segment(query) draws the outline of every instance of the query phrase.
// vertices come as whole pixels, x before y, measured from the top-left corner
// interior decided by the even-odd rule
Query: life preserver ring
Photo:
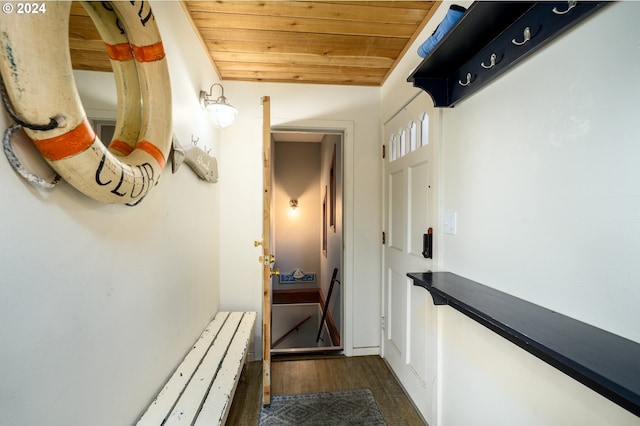
[[[118,115],[116,132],[108,150],[95,134],[87,118],[79,97],[73,76],[69,51],[68,29],[70,2],[54,2],[46,2],[46,13],[16,16],[4,15],[0,21],[0,68],[8,96],[16,113],[23,121],[33,123],[48,123],[53,117],[59,125],[50,131],[24,129],[45,159],[71,185],[93,199],[107,203],[136,204],[156,185],[171,149],[171,92],[168,69],[160,35],[147,2],[114,2],[105,8],[101,3],[84,5],[104,40],[111,59],[118,92]]]
[[[119,18],[112,6],[107,2],[95,2],[81,1],[80,3],[92,19],[105,45],[111,64],[117,89],[117,103],[119,107],[117,113],[116,125],[113,138],[109,144],[109,149],[115,156],[125,156],[131,153],[138,139],[141,122],[141,102],[140,87],[135,60],[134,60],[127,35],[123,29],[119,27]]]

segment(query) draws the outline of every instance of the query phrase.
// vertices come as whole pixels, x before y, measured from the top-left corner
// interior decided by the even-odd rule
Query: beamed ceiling
[[[182,5],[208,54],[221,80],[381,86],[397,62],[427,23],[435,9],[435,1],[278,1],[181,1]],[[73,69],[111,71],[111,66],[101,39],[92,22],[80,4],[73,2],[70,22],[70,41]]]

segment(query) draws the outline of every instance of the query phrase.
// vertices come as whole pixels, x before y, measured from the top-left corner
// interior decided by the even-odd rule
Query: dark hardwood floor
[[[328,392],[358,389],[370,389],[378,407],[388,426],[424,426],[425,424],[384,361],[378,356],[353,357],[333,356],[334,357],[276,358],[272,359],[271,376],[271,385],[272,395]],[[247,363],[241,376],[226,425],[256,426],[258,422],[262,399],[262,361]]]

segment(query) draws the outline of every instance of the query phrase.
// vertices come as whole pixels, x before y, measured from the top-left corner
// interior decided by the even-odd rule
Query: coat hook
[[[197,145],[199,141],[199,137],[196,139],[195,140],[193,135],[191,135],[191,141],[194,146],[198,146]]]
[[[211,147],[204,147],[204,151],[208,154],[210,154],[211,150]]]
[[[472,75],[471,73],[467,73],[466,76],[466,82],[464,82],[461,80],[459,80],[459,84],[464,87],[470,85],[472,81]]]
[[[497,56],[494,52],[490,57],[490,61],[489,65],[486,65],[483,61],[481,64],[482,67],[486,69],[490,69],[494,67],[496,65],[497,61]]]
[[[531,31],[530,27],[527,26],[524,30],[523,35],[524,39],[520,42],[515,39],[515,38],[511,40],[514,45],[521,46],[525,44],[530,40],[531,40]]]
[[[566,14],[572,10],[577,4],[577,0],[569,0],[567,9],[563,11],[558,10],[557,6],[556,8],[555,6],[552,10],[555,14],[559,15],[563,15]]]

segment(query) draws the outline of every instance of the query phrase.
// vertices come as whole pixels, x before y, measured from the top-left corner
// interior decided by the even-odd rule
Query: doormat
[[[263,406],[260,413],[259,426],[293,425],[298,426],[344,426],[348,425],[385,426],[385,421],[380,413],[370,390],[366,389],[339,392],[272,396],[270,406]]]

